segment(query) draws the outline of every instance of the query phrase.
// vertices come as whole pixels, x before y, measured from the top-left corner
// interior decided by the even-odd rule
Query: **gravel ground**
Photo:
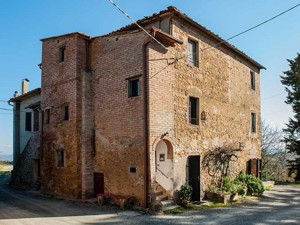
[[[220,224],[224,225],[255,224],[259,225],[288,224],[300,224],[300,186],[276,186],[273,190],[266,192],[259,202],[251,204],[230,208],[195,211],[191,211],[177,215],[150,215],[132,211],[123,211],[111,208],[106,209],[100,208],[96,205],[91,203],[84,203],[75,201],[61,200],[37,195],[33,193],[8,187],[7,184],[9,178],[6,174],[0,177],[0,224],[3,225],[30,225],[34,224],[41,225],[60,225],[71,224],[92,225],[96,224],[123,225],[139,224],[143,225],[158,224],[162,225],[181,224],[189,225],[204,224]]]

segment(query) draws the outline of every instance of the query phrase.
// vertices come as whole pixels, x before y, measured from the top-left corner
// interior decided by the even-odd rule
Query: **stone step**
[[[162,209],[163,211],[168,210],[170,210],[178,207],[174,202],[173,200],[163,200],[165,201],[161,201],[162,205]]]
[[[155,190],[154,194],[155,192],[155,196],[163,195],[163,191],[161,190]]]
[[[157,200],[162,202],[163,201],[168,200],[168,196],[163,194],[164,195],[158,195],[156,198]]]

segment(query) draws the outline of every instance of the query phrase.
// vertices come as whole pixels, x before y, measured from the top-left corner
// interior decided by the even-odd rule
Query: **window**
[[[64,108],[64,120],[69,120],[69,107],[67,104]]]
[[[165,154],[160,154],[159,157],[159,161],[165,161]]]
[[[38,131],[39,129],[39,111],[38,110],[34,110],[34,124],[33,128],[34,126],[34,131]]]
[[[25,131],[31,131],[31,124],[32,116],[31,112],[26,112],[25,125]]]
[[[129,81],[128,86],[128,97],[132,97],[139,96],[140,94],[140,81],[139,79],[135,79],[133,80],[129,80],[128,83]]]
[[[65,47],[61,47],[59,50],[59,62],[64,62],[65,60],[66,51],[66,47],[64,46]]]
[[[250,75],[251,89],[254,90],[256,89],[255,78],[255,73],[252,71],[250,71]]]
[[[199,98],[191,97],[189,99],[189,120],[190,124],[198,125],[199,123]]]
[[[197,63],[198,55],[197,46],[198,46],[197,42],[194,41],[190,39],[188,39],[188,63],[193,66],[198,66],[198,61]]]
[[[62,149],[58,150],[56,152],[56,163],[57,167],[64,167],[65,165],[64,150]]]
[[[45,110],[44,118],[44,122],[45,124],[49,124],[50,122],[50,109],[49,108]]]
[[[254,134],[256,131],[256,113],[251,113],[251,130]]]
[[[137,172],[136,167],[130,167],[130,173],[136,173]]]

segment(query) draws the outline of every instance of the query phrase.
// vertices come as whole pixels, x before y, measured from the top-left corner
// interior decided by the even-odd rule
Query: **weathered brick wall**
[[[145,183],[144,91],[143,62],[143,46],[148,38],[144,33],[139,30],[130,32],[95,38],[88,41],[76,35],[72,35],[45,40],[43,46],[42,108],[51,107],[51,124],[44,124],[43,146],[43,174],[42,187],[44,192],[70,197],[90,197],[93,193],[93,173],[104,173],[105,192],[116,194],[136,196],[140,203],[144,203]],[[245,169],[248,158],[260,157],[260,100],[259,70],[223,47],[213,48],[199,52],[199,67],[193,67],[187,64],[187,46],[188,36],[198,41],[199,49],[204,49],[213,44],[211,39],[173,18],[172,27],[173,36],[183,41],[183,44],[172,47],[167,52],[153,42],[147,45],[147,70],[149,86],[149,140],[148,147],[150,151],[150,185],[155,186],[155,147],[162,138],[172,143],[173,159],[173,174],[174,190],[179,188],[186,180],[186,164],[188,155],[200,155],[202,160],[207,152],[221,146],[229,144],[238,149],[240,141],[245,144],[235,168],[235,173]],[[189,125],[189,96],[200,97],[200,112],[206,112],[206,120],[200,121],[200,125]],[[128,79],[140,76],[141,95],[128,99]],[[66,158],[66,168],[55,167],[55,150],[65,148]],[[203,167],[201,173],[201,189],[205,190],[212,181]],[[257,112],[257,133],[252,133],[250,129],[251,112]],[[250,89],[250,70],[256,71],[256,92]],[[70,121],[62,121],[63,105],[69,103]],[[58,63],[60,46],[66,46],[66,62]],[[169,19],[165,18],[161,26],[167,32]],[[130,173],[130,167],[136,167],[136,173]],[[180,57],[176,61],[173,54]]]
[[[80,141],[79,130],[81,129],[80,114],[77,96],[79,83],[77,59],[78,55],[77,48],[77,36],[73,35],[45,40],[43,42],[42,75],[42,96],[41,94],[42,109],[50,108],[50,124],[43,124],[42,177],[42,192],[75,198],[80,197],[81,189],[79,185],[81,177],[78,174],[80,170]],[[59,149],[65,149],[65,167],[57,167],[55,153]],[[59,47],[66,46],[66,58],[64,62],[59,62]],[[69,120],[65,121],[63,119],[64,105],[69,104]]]
[[[150,65],[149,71],[150,93],[150,119],[151,139],[150,143],[151,155],[151,173],[152,183],[155,176],[155,165],[154,156],[155,146],[161,135],[168,132],[165,138],[171,141],[175,152],[174,161],[174,189],[178,189],[186,180],[186,165],[188,155],[200,155],[202,160],[207,152],[224,145],[231,145],[235,148],[239,148],[239,143],[244,142],[245,146],[239,154],[239,158],[233,169],[235,173],[246,169],[246,161],[251,158],[256,157],[260,158],[260,94],[259,71],[255,66],[251,65],[228,50],[221,47],[208,49],[199,53],[199,67],[194,67],[187,64],[187,45],[188,37],[197,41],[200,49],[205,49],[215,43],[205,35],[185,24],[173,19],[173,36],[185,42],[170,50],[182,58],[176,63],[169,65],[173,56],[170,52],[164,54],[155,47],[151,48],[149,53]],[[189,96],[200,97],[200,113],[204,111],[207,118],[198,125],[190,125],[188,121],[189,107]],[[207,189],[212,180],[205,168],[201,168],[201,190]],[[251,112],[257,113],[257,133],[252,133],[250,129]],[[256,71],[256,91],[252,90],[250,86],[250,70]],[[154,58],[169,58],[170,60],[150,61]]]
[[[257,91],[252,91],[250,85],[250,70],[259,72],[255,67],[248,64],[243,60],[224,49],[208,48],[212,42],[202,34],[186,26],[182,26],[179,22],[174,21],[173,34],[176,37],[184,41],[181,51],[181,55],[187,55],[186,49],[188,37],[192,38],[198,41],[199,50],[199,68],[189,66],[185,61],[179,61],[176,67],[176,80],[174,92],[179,94],[175,98],[176,109],[178,109],[175,117],[176,143],[180,150],[182,155],[193,154],[200,154],[202,160],[207,151],[210,151],[219,146],[230,145],[235,148],[239,148],[239,143],[244,142],[246,146],[239,155],[239,160],[234,169],[236,173],[246,168],[246,162],[251,156],[260,157],[260,129],[253,135],[250,129],[251,111],[257,112],[257,127],[260,127],[260,109],[259,76],[257,76]],[[200,97],[200,112],[205,111],[207,115],[206,121],[201,121],[199,126],[190,125],[187,121],[188,113],[188,96]],[[211,180],[204,167],[201,171],[202,190],[207,188]],[[176,172],[177,176],[184,182],[182,174],[179,166]],[[180,157],[179,162],[184,167],[186,162],[185,157]],[[203,51],[200,49],[207,49]]]
[[[94,160],[94,172],[104,173],[105,191],[110,193],[134,196],[142,203],[144,200],[144,119],[143,106],[144,100],[143,79],[141,75],[140,80],[141,92],[140,96],[128,98],[128,78],[143,74],[143,53],[142,45],[146,39],[144,34],[141,31],[117,36],[97,38],[92,42],[92,56],[93,80],[95,120],[95,128],[96,150]],[[130,173],[130,167],[136,167],[136,173]]]

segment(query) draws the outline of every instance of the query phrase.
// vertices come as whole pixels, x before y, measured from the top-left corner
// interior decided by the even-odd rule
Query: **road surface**
[[[115,209],[100,209],[96,204],[61,200],[37,195],[33,193],[8,187],[7,183],[9,179],[8,175],[0,175],[0,225],[30,225],[34,224],[39,225],[64,225],[68,224],[93,225],[99,224],[118,225],[132,225],[130,224],[145,225],[156,224],[161,225],[182,224],[186,225],[207,224],[214,225],[219,224],[226,225],[255,224],[259,225],[290,224],[300,224],[300,186],[277,186],[273,190],[266,192],[261,201],[254,204],[230,208],[195,211],[191,211],[177,215],[153,215],[132,211],[123,211]]]

